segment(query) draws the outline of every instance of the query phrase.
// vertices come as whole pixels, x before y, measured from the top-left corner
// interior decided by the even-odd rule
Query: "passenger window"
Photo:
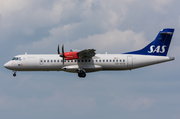
[[[118,60],[115,61],[118,62]]]
[[[98,62],[98,60],[95,61]]]
[[[125,60],[122,61],[125,62]]]
[[[56,60],[53,61],[56,62]]]
[[[111,62],[111,60],[108,61]]]
[[[84,61],[87,62],[87,60]]]
[[[46,62],[46,60],[43,61]]]
[[[76,60],[73,61],[76,62]]]
[[[115,60],[112,61],[115,62]]]
[[[73,60],[70,61],[73,62]]]
[[[91,60],[88,61],[91,62]]]
[[[91,61],[94,62],[94,60]]]
[[[80,60],[77,61],[80,62]]]
[[[53,60],[50,61],[53,62]]]
[[[102,61],[105,62],[105,60]]]
[[[108,62],[108,60],[105,61]]]
[[[82,60],[81,60],[82,62],[84,61]]]
[[[56,61],[59,62],[59,60]]]
[[[43,62],[43,60],[40,60],[40,62]]]
[[[101,60],[98,61],[101,62]]]
[[[120,61],[121,63],[121,60]]]
[[[46,61],[49,62],[49,60]]]

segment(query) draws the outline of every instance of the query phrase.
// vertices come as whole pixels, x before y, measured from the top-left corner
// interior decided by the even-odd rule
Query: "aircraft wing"
[[[77,54],[79,58],[79,59],[88,58],[93,58],[91,57],[95,56],[96,53],[94,52],[97,50],[93,49],[87,49],[83,50],[77,53]]]

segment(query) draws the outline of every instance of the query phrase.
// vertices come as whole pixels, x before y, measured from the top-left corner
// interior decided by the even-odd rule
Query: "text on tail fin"
[[[142,49],[137,51],[127,52],[129,53],[123,53],[126,54],[132,54],[147,55],[151,55],[162,56],[166,56],[168,52],[168,51],[171,41],[174,31],[174,29],[166,28],[168,29],[162,29],[157,36],[154,41],[153,41],[148,45]]]

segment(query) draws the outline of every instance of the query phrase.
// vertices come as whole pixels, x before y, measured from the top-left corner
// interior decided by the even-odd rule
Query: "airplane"
[[[165,28],[160,31],[154,41],[153,41],[149,44],[140,50],[118,54],[97,54],[95,53],[96,49],[87,49],[80,51],[75,51],[71,50],[70,52],[64,52],[64,45],[62,45],[62,53],[60,53],[59,44],[57,50],[58,54],[29,54],[25,53],[24,55],[18,55],[8,62],[4,64],[4,67],[14,72],[13,75],[15,78],[17,70],[18,71],[62,71],[74,73],[77,73],[80,78],[82,78],[86,77],[86,73],[93,72],[102,71],[106,71],[108,70],[113,71],[130,70],[143,67],[160,63],[174,60],[176,58],[172,57],[168,57],[167,55],[168,51],[174,31],[174,29],[170,28]]]

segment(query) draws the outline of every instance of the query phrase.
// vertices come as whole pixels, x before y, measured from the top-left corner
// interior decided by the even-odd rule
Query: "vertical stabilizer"
[[[157,36],[154,41],[153,41],[148,45],[142,49],[137,51],[127,52],[129,53],[123,53],[126,54],[132,54],[147,55],[163,56],[166,56],[168,52],[168,51],[171,41],[174,31],[174,29],[168,28],[164,29],[162,29]]]

